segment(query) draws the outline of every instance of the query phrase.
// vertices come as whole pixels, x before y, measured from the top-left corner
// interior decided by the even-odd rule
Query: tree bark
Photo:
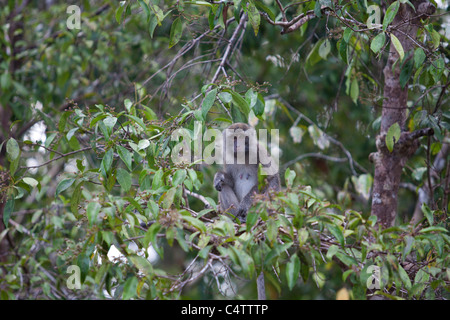
[[[384,228],[394,225],[397,214],[398,193],[402,170],[407,160],[412,156],[419,146],[418,138],[423,135],[432,134],[432,130],[419,133],[410,133],[405,131],[405,125],[407,118],[408,85],[402,88],[400,82],[401,61],[397,61],[400,57],[391,42],[387,63],[383,71],[384,77],[384,97],[380,132],[376,140],[377,152],[371,155],[371,159],[374,163],[375,167],[372,197],[372,213],[378,217],[378,221]],[[391,25],[391,32],[400,40],[406,56],[409,51],[413,50],[418,28],[421,24],[420,19],[433,13],[436,8],[427,0],[417,0],[412,2],[417,11],[415,13],[408,4],[400,4],[398,12]],[[390,152],[386,146],[385,139],[388,129],[395,123],[399,124],[403,131],[399,140],[394,146],[394,150]]]

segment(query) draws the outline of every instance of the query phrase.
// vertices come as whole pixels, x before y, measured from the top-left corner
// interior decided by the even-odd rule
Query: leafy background
[[[255,275],[264,270],[269,299],[364,299],[374,294],[388,298],[427,299],[448,297],[450,270],[448,266],[448,151],[442,170],[430,177],[430,166],[448,144],[448,31],[447,3],[436,4],[438,11],[419,32],[421,42],[427,51],[415,50],[402,66],[403,83],[410,82],[408,130],[433,127],[435,134],[429,141],[425,139],[404,170],[396,227],[382,230],[370,212],[373,166],[369,159],[379,130],[383,90],[383,68],[386,62],[388,41],[381,31],[353,32],[337,20],[319,12],[326,1],[306,1],[300,5],[293,3],[286,15],[313,11],[316,16],[295,32],[280,35],[280,30],[266,20],[281,21],[276,1],[211,1],[104,1],[92,6],[89,1],[74,1],[81,9],[80,29],[68,29],[67,24],[72,15],[64,1],[18,1],[1,1],[0,65],[2,221],[0,295],[2,299],[51,299],[110,298],[185,299],[256,298]],[[280,156],[283,192],[253,206],[247,224],[239,227],[229,217],[215,214],[217,195],[211,184],[216,165],[176,165],[169,156],[176,143],[169,136],[180,126],[195,134],[194,120],[202,122],[202,128],[223,128],[233,121],[248,121],[258,128],[280,129]],[[420,189],[432,179],[435,186],[432,204],[420,205],[421,225],[408,224],[416,209]],[[382,288],[377,291],[366,288],[371,264],[381,267]],[[67,285],[69,265],[80,267],[82,287],[71,291]],[[365,3],[357,1],[344,5],[356,17],[365,22],[368,16]],[[388,3],[374,2],[382,7],[389,21],[394,13]],[[398,140],[399,129],[394,126],[388,135]],[[394,6],[409,5],[400,0]],[[147,229],[139,223],[152,223]],[[283,1],[285,8],[292,2]]]

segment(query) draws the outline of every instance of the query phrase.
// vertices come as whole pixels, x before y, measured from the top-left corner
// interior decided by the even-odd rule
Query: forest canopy
[[[267,299],[448,299],[450,287],[449,193],[450,189],[449,31],[448,1],[423,0],[369,1],[314,0],[298,1],[274,0],[171,0],[74,1],[0,0],[0,299],[256,299],[256,276],[264,274]],[[207,146],[214,142],[211,134],[239,121],[269,132],[265,147],[278,159],[282,190],[256,196],[245,223],[220,211],[213,176],[222,165],[203,161]],[[193,153],[180,152],[185,162],[175,159],[184,145]],[[266,181],[261,173],[258,182],[261,190]]]

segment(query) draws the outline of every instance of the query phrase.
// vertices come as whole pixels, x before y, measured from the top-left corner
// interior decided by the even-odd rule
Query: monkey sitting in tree
[[[244,123],[235,123],[223,131],[223,154],[224,170],[216,173],[214,179],[214,186],[219,192],[219,196],[220,208],[222,212],[229,212],[241,223],[246,222],[247,212],[253,202],[253,197],[255,193],[259,193],[258,188],[258,169],[260,163],[263,167],[273,166],[272,160],[267,154],[267,152],[262,152],[261,147],[257,142],[255,129]],[[277,169],[275,173],[266,176],[267,185],[261,193],[266,193],[269,189],[277,191],[280,190],[280,179]]]
[[[253,195],[258,192],[258,169],[260,164],[265,168],[273,169],[274,164],[272,159],[268,156],[266,150],[262,150],[256,139],[256,132],[254,128],[244,123],[237,123],[228,127],[223,133],[223,156],[224,170],[216,173],[214,179],[214,186],[219,192],[220,211],[225,212],[229,212],[241,223],[245,222],[247,217],[247,213],[253,202]],[[278,166],[275,171],[267,175],[267,184],[262,193],[264,193],[270,189],[276,191],[280,190],[280,180],[278,172]],[[257,292],[259,300],[266,300],[264,275],[262,271],[257,278]]]

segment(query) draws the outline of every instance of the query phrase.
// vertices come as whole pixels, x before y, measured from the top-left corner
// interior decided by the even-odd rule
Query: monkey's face
[[[231,164],[235,163],[240,164],[257,164],[257,155],[256,153],[257,149],[256,132],[253,127],[243,123],[237,123],[232,125],[224,131],[223,138],[224,136],[225,156],[225,160],[227,164]]]

